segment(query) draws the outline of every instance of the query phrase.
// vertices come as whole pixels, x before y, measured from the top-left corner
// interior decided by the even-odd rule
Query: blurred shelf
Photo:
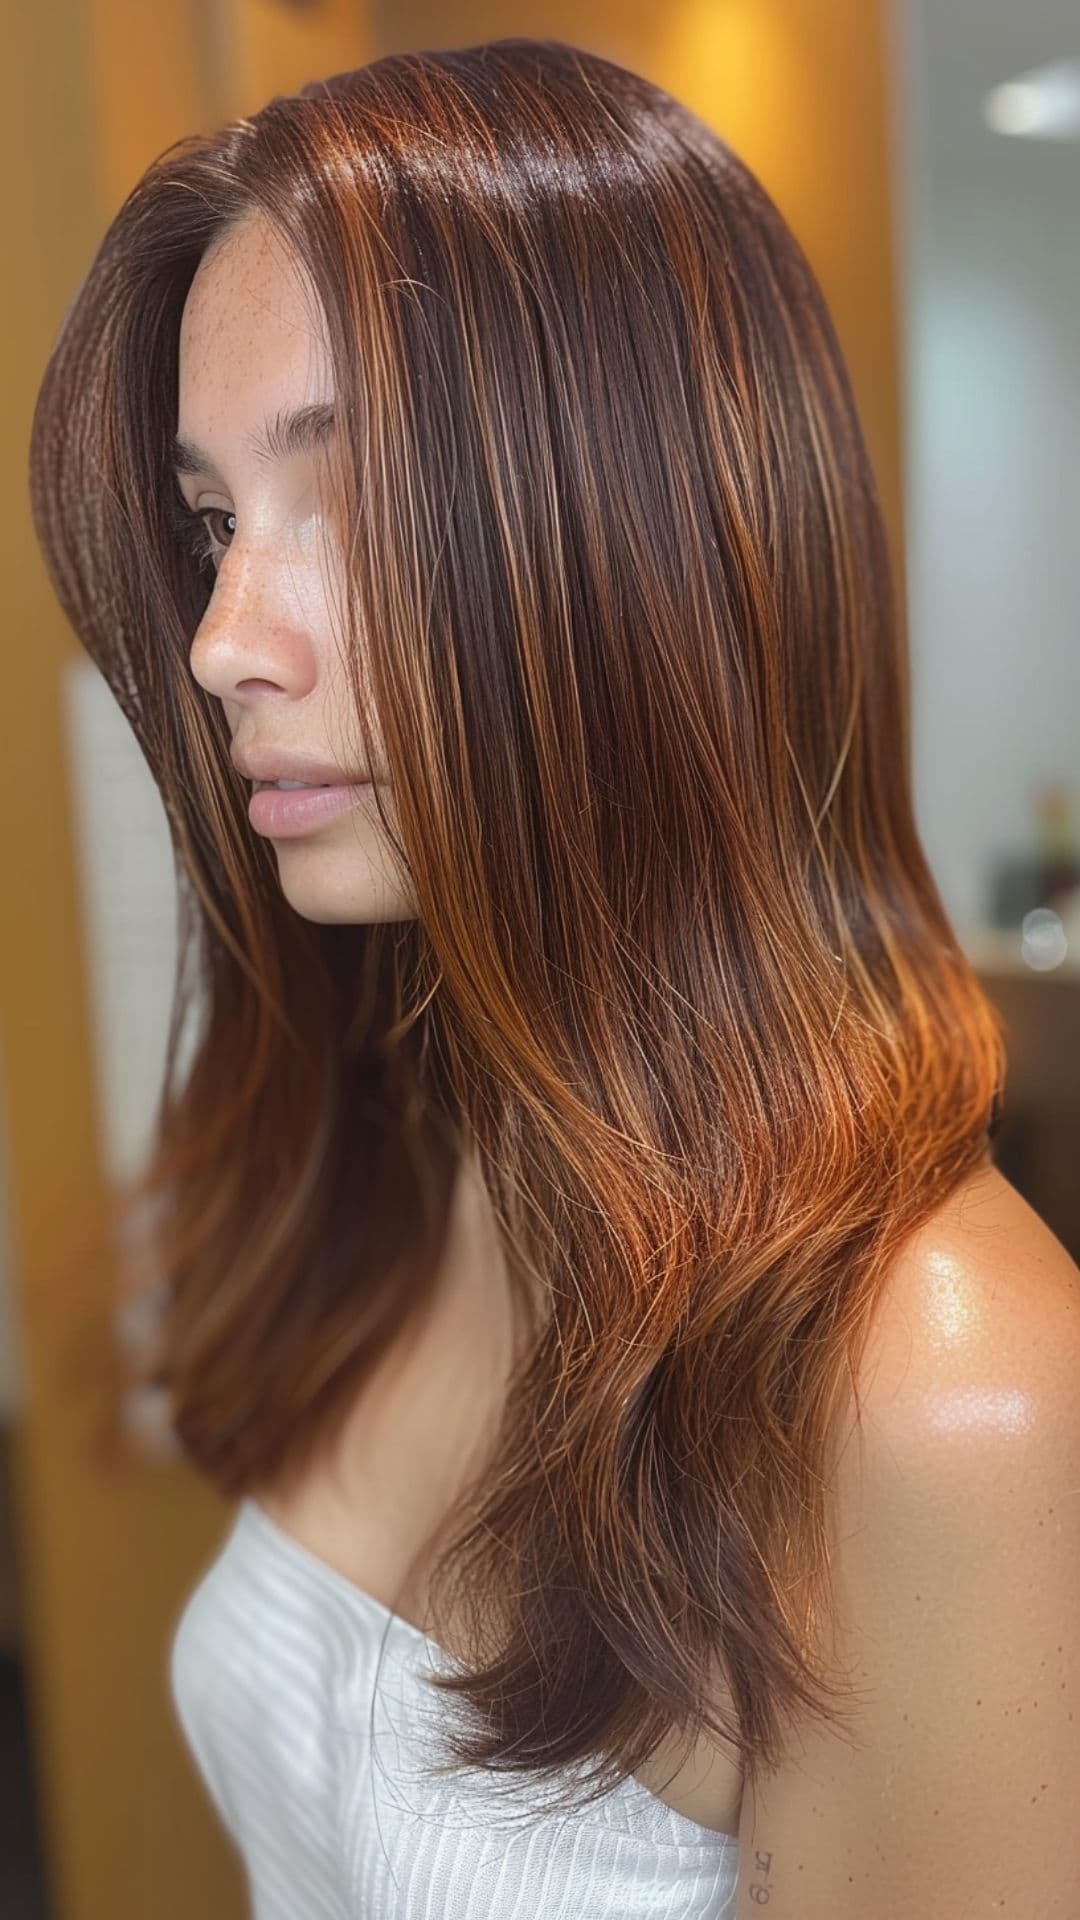
[[[1076,958],[1068,956],[1055,966],[1034,966],[1024,957],[1022,936],[1019,928],[1007,931],[981,926],[958,934],[962,947],[980,973],[1032,982],[1065,983],[1075,986],[1080,980],[1080,946]]]

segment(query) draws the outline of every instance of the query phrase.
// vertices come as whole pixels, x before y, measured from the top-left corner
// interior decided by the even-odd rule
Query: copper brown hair
[[[430,1295],[461,1155],[475,1151],[495,1210],[521,1325],[521,1349],[497,1442],[455,1515],[431,1590],[471,1617],[473,1662],[450,1682],[472,1717],[452,1737],[454,1760],[529,1778],[588,1762],[593,1792],[638,1768],[672,1727],[732,1743],[750,1773],[778,1761],[782,1719],[799,1706],[840,1722],[842,1696],[823,1663],[829,1474],[876,1305],[902,1242],[985,1156],[1004,1081],[1003,1030],[951,928],[912,819],[907,669],[877,490],[833,324],[803,252],[762,185],[716,133],[647,79],[564,43],[518,37],[452,51],[396,54],[273,99],[254,116],[176,142],[148,167],[113,219],[53,344],[34,417],[30,480],[36,526],[61,606],[127,715],[163,799],[175,852],[183,941],[153,1155],[122,1204],[145,1228],[167,1297],[152,1363],[187,1458],[228,1498],[322,1458],[379,1356]],[[310,924],[283,902],[272,851],[250,831],[223,710],[191,678],[188,655],[214,576],[176,535],[168,451],[176,426],[179,316],[200,257],[249,214],[267,217],[318,291],[342,425],[327,464],[348,581],[343,621],[360,715],[362,636],[418,918],[370,927]]]

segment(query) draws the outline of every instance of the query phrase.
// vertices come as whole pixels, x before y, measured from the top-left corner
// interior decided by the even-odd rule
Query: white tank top
[[[180,1726],[247,1874],[253,1920],[643,1920],[734,1920],[738,1841],[676,1812],[630,1775],[585,1810],[545,1808],[546,1784],[460,1767],[450,1775],[425,1772],[425,1762],[449,1758],[437,1735],[437,1718],[458,1706],[423,1681],[425,1671],[454,1670],[444,1649],[282,1530],[254,1499],[244,1498],[219,1549],[182,1608],[169,1649],[169,1679]]]

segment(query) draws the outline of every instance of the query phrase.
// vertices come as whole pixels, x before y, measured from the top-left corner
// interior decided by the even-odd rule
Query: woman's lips
[[[299,837],[356,806],[371,783],[366,781],[282,790],[273,785],[258,787],[249,800],[248,817],[254,829],[267,837],[276,838]]]

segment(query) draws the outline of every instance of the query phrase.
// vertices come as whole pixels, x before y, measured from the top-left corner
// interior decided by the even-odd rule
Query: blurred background
[[[153,0],[44,0],[9,10],[2,231],[9,316],[2,370],[5,577],[9,584],[2,769],[5,840],[0,988],[0,1912],[6,1920],[241,1920],[242,1876],[184,1752],[168,1701],[164,1655],[181,1603],[221,1533],[224,1510],[171,1453],[154,1404],[128,1400],[129,1460],[103,1444],[118,1358],[141,1331],[113,1311],[111,1272],[95,1246],[107,1184],[136,1166],[157,1089],[171,989],[174,927],[169,849],[157,795],[122,720],[61,620],[32,536],[24,475],[32,403],[54,334],[111,216],[148,162],[176,137],[255,110],[272,94],[392,51],[532,32],[573,41],[649,75],[710,121],[758,173],[805,247],[824,289],[851,369],[904,593],[914,688],[914,771],[918,824],[956,930],[1008,1022],[1010,1075],[996,1162],[1080,1259],[1080,453],[1080,10],[1068,0],[750,0],[521,4],[508,0]]]

